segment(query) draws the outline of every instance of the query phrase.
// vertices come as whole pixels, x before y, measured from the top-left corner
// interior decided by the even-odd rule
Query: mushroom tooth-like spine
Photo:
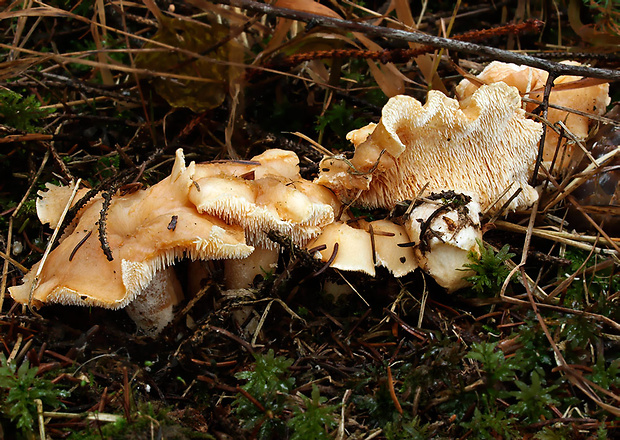
[[[244,218],[251,214],[256,206],[255,202],[256,198],[255,192],[250,182],[238,177],[221,175],[208,177],[197,180],[194,186],[189,189],[189,199],[196,207],[198,212],[218,217],[230,224],[239,224],[240,219]]]
[[[489,86],[483,86],[475,92],[467,106],[460,107],[458,102],[437,91],[430,91],[425,105],[408,96],[396,96],[390,99],[382,111],[382,118],[369,136],[366,130],[358,135],[354,133],[349,137],[357,142],[354,157],[348,161],[340,157],[325,158],[320,165],[320,173],[315,182],[329,187],[344,201],[370,207],[392,208],[396,202],[417,198],[425,187],[427,192],[438,191],[448,188],[477,194],[483,209],[492,206],[497,210],[519,187],[523,191],[510,203],[509,210],[527,206],[537,200],[538,194],[527,182],[536,160],[537,144],[542,132],[542,124],[526,119],[520,106],[521,100],[517,90],[502,83]],[[505,190],[512,186],[512,190],[502,196]]]
[[[480,206],[478,202],[468,196],[452,193],[453,199],[456,203],[447,203],[438,198],[437,203],[429,202],[423,202],[413,209],[405,222],[405,226],[413,243],[415,243],[414,250],[419,264],[422,269],[434,278],[436,282],[450,292],[466,287],[468,283],[464,278],[472,274],[463,265],[470,263],[469,255],[478,253],[478,243],[482,238],[482,233],[480,221]]]
[[[596,115],[603,115],[607,106],[611,101],[609,94],[609,83],[598,84],[562,89],[554,89],[562,84],[578,81],[582,77],[570,76],[560,76],[555,79],[548,100],[549,104]],[[500,82],[516,87],[523,96],[542,102],[543,93],[549,74],[544,70],[522,65],[493,61],[476,77],[488,84]],[[555,173],[560,172],[570,165],[574,165],[575,155],[579,156],[581,151],[572,140],[559,142],[559,133],[547,127],[543,152],[543,160],[550,163],[556,155],[557,146],[561,144],[564,151],[557,156],[554,168]],[[584,140],[588,135],[590,127],[594,119],[588,116],[550,107],[547,114],[546,119],[551,126],[561,121],[577,139]],[[467,101],[478,87],[467,79],[463,79],[455,90],[462,100]],[[539,105],[535,102],[529,102],[524,105],[525,110],[531,112]],[[579,64],[569,60],[566,64]]]
[[[338,204],[328,197],[324,188],[315,189],[311,186],[317,186],[298,177],[294,180],[281,176],[267,175],[259,179],[245,180],[238,176],[212,176],[200,179],[189,190],[189,199],[201,214],[206,214],[221,218],[227,223],[241,226],[245,232],[246,241],[249,245],[276,249],[277,245],[268,238],[268,232],[273,231],[290,236],[295,244],[302,246],[319,234],[322,227],[332,222],[334,218],[334,207]]]

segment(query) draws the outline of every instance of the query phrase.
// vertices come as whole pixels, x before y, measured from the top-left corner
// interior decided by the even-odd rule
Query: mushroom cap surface
[[[38,197],[35,203],[37,215],[42,224],[48,224],[52,228],[56,228],[64,210],[66,205],[70,198],[73,190],[70,186],[58,186],[50,183],[46,183],[46,190],[37,192]],[[73,201],[73,204],[88,192],[88,188],[80,188],[77,191]]]
[[[106,233],[113,260],[109,262],[102,250],[98,235],[98,224],[103,203],[102,196],[92,200],[80,211],[74,231],[65,237],[50,254],[43,268],[32,299],[35,304],[54,303],[104,307],[114,309],[125,307],[148,286],[156,272],[173,264],[175,260],[185,257],[193,259],[210,259],[243,258],[252,252],[253,248],[245,243],[244,232],[241,227],[227,224],[219,218],[198,213],[195,207],[188,199],[189,188],[192,184],[194,165],[185,166],[183,155],[179,149],[171,176],[145,190],[140,190],[128,195],[113,197],[106,218]],[[10,288],[10,293],[16,301],[27,304],[39,263],[25,276],[22,285]]]
[[[426,193],[447,189],[476,195],[483,209],[493,206],[496,210],[520,187],[522,192],[509,204],[509,210],[531,205],[539,195],[527,182],[536,160],[537,144],[542,132],[541,124],[525,118],[524,111],[520,108],[521,100],[516,88],[498,83],[478,88],[465,107],[438,91],[430,91],[425,105],[410,96],[398,96],[391,98],[383,109],[381,120],[366,137],[368,129],[362,128],[360,134],[353,132],[349,136],[356,144],[355,154],[350,161],[338,156],[321,161],[319,177],[314,181],[333,190],[342,200],[364,206],[390,208],[397,202],[416,198],[427,184]],[[504,196],[500,197],[508,187],[512,188]]]
[[[232,173],[228,169],[218,173],[217,164],[198,164],[195,183],[189,190],[189,198],[200,213],[212,215],[223,219],[228,223],[241,226],[245,231],[246,240],[251,245],[274,249],[278,246],[267,237],[268,231],[275,231],[291,237],[295,244],[304,245],[319,234],[323,227],[333,222],[335,210],[339,208],[339,201],[329,190],[304,179],[299,175],[298,158],[293,152],[273,149],[253,158],[245,165],[236,167]]]
[[[328,262],[336,251],[335,258],[330,262],[330,266],[342,270],[362,272],[372,276],[376,275],[375,266],[381,266],[386,268],[396,277],[401,277],[415,270],[418,266],[413,252],[410,247],[399,247],[398,244],[410,242],[409,237],[404,227],[387,220],[378,220],[373,222],[357,221],[357,227],[353,227],[344,222],[335,222],[324,228],[320,236],[308,245],[309,249],[324,245],[326,249],[316,252],[316,256],[324,262]],[[339,247],[334,251],[336,242]]]

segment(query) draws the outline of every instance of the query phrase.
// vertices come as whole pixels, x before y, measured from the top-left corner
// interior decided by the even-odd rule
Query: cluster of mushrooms
[[[356,149],[351,159],[339,155],[322,159],[319,176],[313,181],[301,178],[296,154],[274,148],[246,161],[186,165],[182,150],[178,150],[171,175],[149,188],[107,198],[102,194],[90,200],[79,212],[45,262],[38,263],[24,276],[23,284],[9,288],[15,301],[36,306],[51,303],[126,309],[143,332],[154,337],[173,319],[174,308],[184,297],[173,267],[178,260],[224,260],[226,289],[250,288],[255,275],[272,270],[277,264],[280,246],[267,237],[272,230],[289,237],[297,245],[309,249],[328,266],[347,271],[360,271],[375,277],[376,266],[383,266],[399,278],[420,267],[450,293],[467,285],[463,268],[482,237],[481,215],[526,208],[538,198],[538,192],[529,183],[543,129],[542,124],[527,117],[520,95],[537,97],[547,73],[533,68],[493,62],[474,81],[465,80],[457,87],[458,101],[438,91],[430,91],[425,105],[408,96],[395,96],[383,107],[381,121],[353,131],[347,136]],[[578,89],[578,93],[552,92],[550,102],[594,114],[602,114],[609,101],[607,84]],[[40,221],[56,227],[72,195],[72,189],[48,184],[36,205]],[[403,201],[411,201],[405,216],[368,222],[349,217],[348,206],[391,209]],[[559,110],[549,113],[549,122],[563,121],[578,141],[588,135],[588,118]],[[553,157],[559,140],[548,132],[544,158]],[[99,233],[101,212],[106,205],[104,253]],[[568,166],[575,146],[567,144],[559,164]],[[576,79],[559,77],[556,83]],[[80,189],[75,200],[87,191]]]

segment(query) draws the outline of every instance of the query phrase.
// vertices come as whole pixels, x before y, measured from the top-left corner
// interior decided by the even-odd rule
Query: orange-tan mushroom
[[[272,230],[290,236],[297,245],[304,245],[319,234],[324,226],[332,222],[340,203],[329,190],[300,178],[297,155],[280,150],[270,150],[248,161],[229,161],[185,166],[182,150],[178,150],[171,176],[147,189],[124,195],[113,196],[105,217],[105,236],[110,259],[103,252],[98,228],[105,197],[97,196],[83,207],[67,232],[42,268],[39,279],[35,281],[38,265],[25,277],[22,286],[11,287],[11,294],[18,302],[35,304],[56,303],[95,306],[116,309],[130,305],[129,312],[142,330],[151,335],[157,334],[171,318],[172,309],[179,301],[181,295],[173,270],[168,269],[178,259],[185,258],[203,260],[226,259],[227,285],[248,287],[255,275],[270,269],[277,263],[278,245],[267,238]],[[55,227],[70,193],[66,188],[49,186],[38,204],[40,219]],[[237,271],[237,280],[230,274]],[[242,266],[245,275],[238,273]]]
[[[562,85],[580,80],[582,77],[570,76],[560,76],[554,80],[554,87],[559,89],[552,89],[549,98],[549,103],[598,116],[603,115],[610,100],[608,83],[603,83],[586,86],[577,86],[566,89],[561,89]],[[521,94],[538,101],[542,101],[543,92],[548,76],[548,72],[527,66],[493,61],[476,78],[487,84],[502,82],[517,88]],[[552,107],[548,111],[547,120],[552,124],[563,122],[569,131],[579,140],[587,139],[592,123],[592,118]],[[575,166],[581,155],[577,153],[581,150],[576,146],[574,141],[565,139],[556,161],[555,170],[561,171],[571,164]],[[559,136],[557,132],[549,128],[546,132],[543,156],[544,161],[551,162],[556,152]],[[479,86],[465,78],[457,87],[456,91],[461,100],[467,100]],[[535,103],[526,103],[525,108],[529,113],[539,105]]]
[[[333,190],[343,201],[370,207],[392,208],[399,201],[410,200],[433,191],[452,190],[469,194],[478,199],[482,209],[499,209],[519,187],[522,191],[509,203],[509,210],[531,205],[539,195],[527,182],[536,160],[537,144],[542,132],[541,124],[525,118],[517,89],[502,83],[479,87],[465,106],[437,91],[429,92],[426,105],[409,96],[398,96],[391,98],[383,109],[380,123],[351,132],[348,137],[355,143],[355,155],[349,160],[342,156],[326,158],[320,163],[320,173],[316,182]]]
[[[274,149],[253,158],[246,165],[237,165],[235,170],[218,171],[217,164],[203,164],[196,166],[195,183],[189,192],[189,198],[195,205],[199,212],[219,217],[229,223],[242,226],[246,233],[246,238],[249,244],[266,248],[276,248],[276,244],[267,237],[268,231],[275,231],[291,237],[294,243],[302,246],[318,235],[323,227],[334,220],[334,214],[339,206],[339,201],[329,190],[299,177],[298,157],[292,152]]]
[[[183,155],[179,149],[171,175],[152,187],[123,196],[113,196],[105,221],[106,236],[112,259],[108,259],[102,250],[98,230],[103,201],[101,196],[90,201],[80,212],[73,229],[50,254],[41,270],[38,282],[34,276],[39,270],[39,263],[25,276],[22,285],[9,288],[11,294],[17,302],[34,304],[57,303],[118,309],[125,307],[148,289],[157,272],[165,269],[181,258],[208,259],[242,258],[250,255],[254,248],[246,244],[243,229],[237,225],[231,225],[216,217],[199,213],[188,197],[195,165],[185,166]],[[169,306],[175,301],[152,300]],[[142,306],[150,301],[146,297],[141,299]],[[148,327],[161,329],[160,323]],[[162,319],[170,314],[164,311]],[[134,309],[142,307],[134,304]]]

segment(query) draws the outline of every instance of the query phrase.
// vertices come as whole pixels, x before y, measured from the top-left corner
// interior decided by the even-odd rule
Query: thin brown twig
[[[393,378],[392,375],[391,368],[388,364],[387,369],[387,379],[390,395],[393,402],[397,411],[401,415],[403,414],[403,410],[401,405],[396,395]]]
[[[314,273],[313,276],[317,276],[319,275],[329,268],[337,256],[339,245],[336,241],[334,244],[332,253],[329,259],[325,262],[324,266]]]
[[[316,59],[328,58],[332,59],[343,58],[357,58],[378,61],[382,63],[397,62],[405,62],[417,56],[434,51],[435,47],[428,45],[420,47],[406,49],[400,48],[396,49],[376,50],[348,49],[336,49],[306,52],[291,55],[283,58],[279,58],[267,64],[267,67],[276,68],[281,68],[284,66],[295,65]],[[483,41],[495,37],[510,34],[519,34],[540,31],[544,22],[534,19],[522,23],[505,25],[494,28],[477,31],[471,31],[463,34],[455,35],[452,39],[460,41]]]
[[[539,311],[537,303],[535,301],[530,288],[526,282],[525,286],[529,303],[536,316],[539,323],[555,355],[558,366],[567,376],[570,382],[580,389],[588,397],[598,405],[616,416],[620,416],[620,408],[608,404],[602,401],[581,375],[568,365],[550,333],[545,321]],[[525,270],[521,265],[520,270],[523,277],[525,274]]]
[[[129,422],[131,421],[131,389],[129,385],[128,372],[127,367],[123,367],[123,394],[124,398],[123,403],[123,407],[125,415],[125,419]]]
[[[548,111],[549,98],[554,82],[558,75],[554,72],[550,72],[545,85],[542,104],[542,118],[546,120],[547,119]],[[547,129],[543,129],[541,137],[539,141],[539,146],[538,153],[536,161],[532,175],[531,182],[532,186],[535,186],[538,175],[538,171],[542,162],[543,158],[544,149],[546,134]]]
[[[269,415],[266,410],[265,408],[257,399],[244,389],[238,386],[237,385],[236,390],[236,391],[243,395],[245,397],[253,404],[262,412],[266,415],[267,415],[271,418],[273,418],[273,414]]]
[[[113,195],[116,193],[116,184],[113,188],[108,191],[106,191],[102,194],[103,202],[100,213],[98,224],[98,234],[99,240],[101,244],[101,248],[105,255],[108,261],[113,261],[114,258],[112,254],[107,236],[106,229],[106,222],[108,211],[110,207]]]

